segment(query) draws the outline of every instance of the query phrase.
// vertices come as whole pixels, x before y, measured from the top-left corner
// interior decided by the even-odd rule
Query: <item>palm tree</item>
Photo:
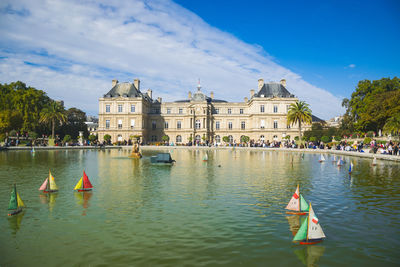
[[[303,101],[299,101],[295,103],[292,103],[289,107],[287,118],[287,125],[292,125],[298,123],[299,127],[299,140],[301,140],[301,127],[302,123],[307,124],[311,124],[312,120],[311,109],[310,109],[308,104]]]
[[[400,113],[398,113],[388,119],[385,124],[383,128],[384,132],[391,133],[391,134],[400,133]]]
[[[55,126],[57,122],[62,124],[62,123],[66,122],[67,118],[65,114],[65,112],[64,107],[60,104],[54,101],[48,105],[44,108],[42,110],[40,113],[40,117],[39,122],[45,124],[51,123],[52,133],[52,139],[54,139]]]

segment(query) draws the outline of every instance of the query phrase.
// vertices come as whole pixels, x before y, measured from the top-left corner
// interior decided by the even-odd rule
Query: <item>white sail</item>
[[[298,185],[296,190],[289,202],[287,206],[286,205],[286,209],[296,211],[300,211],[300,202],[299,204],[300,198],[299,189],[299,185]]]
[[[325,161],[325,159],[323,155],[321,153],[320,161]]]
[[[324,238],[326,237],[319,223],[318,219],[315,214],[310,203],[309,209],[308,226],[308,234],[307,238],[310,240],[311,239],[319,239]]]

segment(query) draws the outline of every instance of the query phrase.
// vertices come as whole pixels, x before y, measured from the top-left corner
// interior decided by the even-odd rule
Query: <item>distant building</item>
[[[89,134],[97,135],[98,123],[98,118],[94,116],[87,116],[86,119],[85,123],[87,126],[87,130],[88,128]]]
[[[336,117],[335,117],[329,120],[325,121],[326,122],[326,126],[329,127],[333,127],[337,128],[339,127],[342,120],[343,120],[343,116],[338,116]]]
[[[170,142],[178,143],[186,143],[191,140],[199,142],[207,141],[213,143],[221,143],[224,136],[228,137],[231,142],[239,143],[242,136],[247,136],[256,141],[280,141],[289,134],[291,140],[298,135],[298,126],[287,126],[287,112],[290,104],[297,102],[297,98],[286,89],[286,81],[264,83],[263,79],[258,80],[258,91],[250,90],[250,98],[245,97],[243,102],[228,102],[224,100],[215,99],[212,91],[208,97],[201,90],[201,85],[197,86],[197,91],[193,94],[189,91],[187,99],[170,102],[162,102],[161,98],[153,99],[153,92],[149,89],[145,92],[140,91],[140,79],[135,79],[133,83],[120,83],[113,79],[111,90],[99,99],[99,126],[97,132],[102,142],[105,134],[111,135],[112,142],[128,140],[134,135],[140,135],[144,142],[152,142],[161,141],[163,136],[167,135]],[[302,126],[302,131],[306,130],[307,126]]]

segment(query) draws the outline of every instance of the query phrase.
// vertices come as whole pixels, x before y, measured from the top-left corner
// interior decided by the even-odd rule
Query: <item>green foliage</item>
[[[334,138],[335,141],[341,141],[342,138],[340,137],[342,136],[336,135]]]
[[[164,135],[163,137],[162,135],[162,139],[164,142],[169,141],[169,136],[168,135]]]
[[[60,103],[53,101],[52,101],[45,107],[44,107],[40,113],[40,117],[39,122],[45,124],[51,124],[51,127],[52,139],[54,139],[55,128],[56,124],[66,122],[67,119],[64,108]]]
[[[223,136],[222,140],[226,143],[229,143],[229,137],[227,136]]]
[[[9,136],[14,137],[18,136],[17,135],[17,131],[16,130],[12,130],[9,132]]]
[[[71,137],[71,136],[67,134],[67,135],[64,136],[63,141],[66,142],[70,142],[72,138]]]
[[[373,140],[369,137],[365,137],[363,143],[366,144],[371,144],[369,143]]]
[[[72,136],[79,136],[79,132],[82,131],[84,137],[88,137],[89,133],[87,127],[85,123],[86,119],[86,113],[79,109],[75,108],[71,108],[65,111],[66,120],[65,122],[59,130],[60,135],[62,136],[66,134],[68,134]]]
[[[317,141],[317,138],[315,137],[311,137],[310,136],[309,141],[313,142]]]
[[[299,136],[295,136],[294,140],[297,141],[299,141]]]
[[[250,141],[250,137],[248,136],[241,136],[241,137],[240,141],[244,143],[248,143]],[[229,138],[228,139],[229,141]]]
[[[105,134],[104,137],[104,141],[109,142],[107,141],[111,140],[111,135],[107,134]]]
[[[28,131],[28,136],[33,140],[37,139],[38,135],[36,132],[30,131],[29,133]]]
[[[394,115],[387,120],[383,128],[384,132],[386,133],[395,134],[399,134],[400,132],[400,113],[398,113]]]
[[[321,141],[325,143],[327,143],[331,141],[333,139],[330,137],[325,135],[321,137]]]
[[[383,128],[387,120],[394,114],[400,113],[400,79],[396,77],[392,79],[388,78],[383,78],[379,80],[372,81],[366,80],[360,81],[357,86],[355,92],[352,93],[351,98],[348,104],[346,113],[349,120],[347,123],[351,122],[356,130],[361,131],[373,131],[377,132],[378,130]]]
[[[96,135],[91,134],[91,136],[90,134],[88,138],[90,142],[95,142],[93,141],[97,140],[98,136]]]
[[[292,103],[289,107],[287,118],[287,125],[299,124],[299,137],[301,137],[301,125],[304,124],[311,124],[312,122],[312,116],[311,114],[312,112],[308,104],[307,104],[303,101],[299,101],[295,103]]]
[[[374,132],[372,131],[368,131],[366,134],[366,136],[372,138],[374,134]]]
[[[4,142],[5,141],[6,135],[4,133],[0,133],[0,142]]]
[[[22,117],[19,111],[13,110],[7,110],[9,109],[0,111],[0,132],[4,132],[3,133],[7,132],[11,130],[19,130],[22,128],[23,122]]]

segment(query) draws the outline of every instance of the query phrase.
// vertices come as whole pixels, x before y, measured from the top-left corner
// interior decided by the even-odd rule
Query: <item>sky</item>
[[[124,82],[132,82],[136,78],[141,79],[141,90],[145,92],[149,88],[153,90],[153,98],[162,97],[164,101],[173,101],[187,98],[188,91],[195,91],[200,78],[203,93],[214,92],[215,98],[241,103],[245,97],[250,97],[250,89],[257,89],[258,79],[263,78],[266,82],[287,79],[287,89],[300,99],[310,104],[313,114],[323,119],[328,119],[344,113],[341,102],[344,97],[349,98],[360,80],[399,76],[400,72],[400,14],[400,1],[265,1],[257,0],[239,1],[183,0],[110,0],[70,1],[59,0],[15,1],[1,0],[0,8],[0,83],[8,83],[19,80],[44,91],[54,100],[63,100],[67,108],[76,106],[90,115],[98,115],[98,99],[110,90],[112,78]]]

